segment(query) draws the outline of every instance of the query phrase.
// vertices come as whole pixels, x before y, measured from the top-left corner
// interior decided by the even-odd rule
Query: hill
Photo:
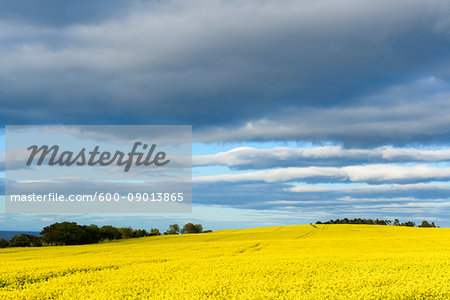
[[[204,234],[189,234],[177,236],[158,236],[116,241],[92,245],[33,248],[18,248],[0,249],[0,299],[38,298],[96,298],[109,297],[120,298],[189,299],[218,298],[259,299],[263,298],[306,299],[390,298],[439,299],[450,297],[450,228],[414,228],[390,226],[360,225],[300,225],[296,226],[272,227],[238,230],[225,230]]]

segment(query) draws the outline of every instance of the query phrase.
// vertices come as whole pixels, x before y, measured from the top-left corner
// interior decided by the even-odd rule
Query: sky
[[[209,0],[113,1],[0,0],[0,125],[29,124],[83,125],[106,124],[193,125],[193,214],[117,215],[50,215],[0,214],[0,230],[38,230],[55,221],[69,220],[87,224],[164,228],[173,223],[196,222],[208,229],[239,228],[309,223],[319,220],[360,217],[420,221],[425,219],[447,228],[450,223],[450,2],[443,0],[358,1],[354,0],[271,0],[223,1]],[[0,132],[0,152],[4,147],[3,128]]]

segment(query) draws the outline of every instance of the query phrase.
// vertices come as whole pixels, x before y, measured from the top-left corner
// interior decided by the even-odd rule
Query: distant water
[[[0,239],[5,238],[3,239],[9,240],[14,236],[16,235],[25,234],[40,236],[40,232],[36,231],[0,231]]]

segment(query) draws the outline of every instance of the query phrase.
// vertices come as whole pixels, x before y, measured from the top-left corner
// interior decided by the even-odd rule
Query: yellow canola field
[[[450,229],[358,225],[300,225],[239,230],[225,230],[212,233],[175,236],[162,236],[116,241],[95,245],[0,249],[0,299],[136,299],[140,298],[163,299],[386,299],[450,299]]]

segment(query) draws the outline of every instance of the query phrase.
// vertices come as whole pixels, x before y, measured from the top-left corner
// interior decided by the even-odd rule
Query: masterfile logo
[[[166,158],[166,153],[162,151],[157,152],[153,157],[156,148],[156,144],[152,144],[149,148],[147,144],[139,142],[135,142],[131,151],[126,154],[124,152],[117,150],[113,155],[110,151],[99,152],[100,146],[96,145],[92,151],[87,152],[86,148],[82,148],[77,155],[70,151],[59,152],[60,148],[57,144],[50,147],[47,145],[40,146],[34,145],[27,148],[31,153],[25,165],[30,166],[32,163],[36,156],[38,156],[36,163],[36,165],[41,166],[47,156],[50,156],[47,163],[48,166],[70,166],[74,165],[81,166],[87,165],[92,166],[98,165],[103,166],[107,166],[115,163],[117,166],[125,166],[124,172],[128,172],[133,164],[133,163],[137,166],[149,166],[153,164],[158,167],[163,166],[170,162],[170,160]],[[147,150],[147,153],[136,151],[141,145],[143,150]]]

